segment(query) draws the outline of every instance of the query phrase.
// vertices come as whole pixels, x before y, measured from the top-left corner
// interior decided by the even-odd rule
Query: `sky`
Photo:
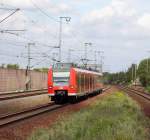
[[[34,43],[31,47],[31,65],[33,68],[40,67],[49,67],[53,63],[51,58],[58,58],[58,49],[54,48],[54,46],[58,46],[59,26],[59,17],[64,16],[71,17],[71,21],[68,24],[64,19],[62,26],[62,58],[64,62],[69,60],[68,51],[70,49],[74,49],[71,53],[71,62],[81,63],[81,60],[84,56],[85,43],[91,42],[92,46],[87,46],[88,58],[91,60],[90,63],[94,63],[95,55],[95,51],[102,51],[105,71],[113,72],[124,71],[133,63],[139,63],[141,60],[150,56],[150,6],[150,1],[146,0],[12,0],[0,0],[0,21],[14,11],[12,10],[4,10],[4,8],[14,9],[19,8],[20,10],[6,20],[0,23],[0,31],[8,29],[13,30],[26,30],[21,32],[12,32],[16,34],[4,33],[0,33],[0,64],[16,63],[25,68],[27,65],[27,47],[28,43]],[[100,63],[100,57],[97,53],[97,63]]]

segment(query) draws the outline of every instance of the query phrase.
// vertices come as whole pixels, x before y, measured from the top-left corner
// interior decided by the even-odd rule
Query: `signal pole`
[[[132,84],[134,81],[134,65],[132,65]]]
[[[135,87],[136,85],[137,73],[137,64],[135,64]]]
[[[59,46],[58,44],[59,48],[59,60],[61,63],[61,51],[62,37],[62,20],[65,19],[67,23],[69,23],[71,19],[71,17],[60,17],[60,21],[58,22],[60,22],[59,29]]]
[[[100,71],[102,74],[103,70],[103,61],[104,57],[105,56],[101,55],[105,53],[102,51],[98,51],[98,52],[100,59]]]
[[[95,51],[95,70],[97,70],[97,51]]]
[[[69,49],[68,52],[68,62],[71,63],[71,52],[75,51],[73,49]]]
[[[56,56],[58,56],[58,53],[53,52],[52,55],[53,67],[55,66],[55,62],[58,60],[56,60]]]
[[[31,48],[30,47],[35,45],[35,43],[28,43],[27,47],[28,49],[28,62],[26,72],[26,78],[27,76],[26,83],[26,90],[32,89],[31,88],[31,72],[30,74],[31,66]]]
[[[85,62],[84,66],[85,64],[85,68],[87,68],[87,61],[88,63],[87,54],[87,48],[88,46],[92,46],[92,44],[93,43],[89,42],[84,44],[85,46],[85,60],[84,58]]]
[[[34,46],[36,44],[34,43],[28,43],[28,65],[27,66],[29,71],[31,67],[31,65],[30,67],[31,63],[31,46]]]

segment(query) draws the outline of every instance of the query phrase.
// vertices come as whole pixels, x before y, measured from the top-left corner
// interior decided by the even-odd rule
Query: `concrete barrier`
[[[26,90],[26,86],[27,80],[28,79],[26,75],[26,70],[20,69],[12,69],[0,68],[0,92],[14,91],[19,90]],[[40,89],[47,88],[47,73],[34,71],[30,71],[31,79],[31,89]]]

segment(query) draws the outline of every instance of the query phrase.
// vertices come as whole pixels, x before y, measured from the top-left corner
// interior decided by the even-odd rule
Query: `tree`
[[[140,81],[141,82],[144,87],[145,85],[145,87],[150,85],[150,59],[145,59],[141,61],[138,68],[138,74]]]
[[[137,76],[136,78],[137,69],[137,65],[136,64],[132,64],[128,69],[127,73],[126,74],[127,78],[127,82],[130,83],[136,80]]]
[[[43,72],[47,73],[49,69],[47,68],[35,68],[34,70],[39,72]]]
[[[110,84],[130,84],[131,82],[136,80],[136,74],[137,70],[136,68],[136,64],[133,64],[129,67],[131,68],[128,68],[127,72],[123,72],[113,73],[109,74],[111,73],[105,73],[104,76],[104,82]]]
[[[42,72],[43,72],[47,73],[49,69],[47,68],[42,68]]]
[[[7,64],[6,68],[11,69],[19,69],[19,65],[17,64]]]

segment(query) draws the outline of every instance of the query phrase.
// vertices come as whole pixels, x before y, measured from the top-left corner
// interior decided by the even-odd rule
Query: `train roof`
[[[78,72],[82,72],[86,73],[93,74],[101,76],[104,75],[102,73],[88,70],[84,69],[77,68],[73,68],[74,70]]]
[[[69,72],[72,67],[75,71],[79,72],[83,72],[86,73],[93,74],[101,76],[104,75],[102,73],[92,70],[85,69],[76,67],[74,64],[70,63],[57,63],[57,66],[56,64],[54,68],[53,66],[53,71],[56,72]]]
[[[71,63],[57,63],[57,65],[56,63],[54,67],[53,65],[53,71],[56,72],[68,72],[72,66],[73,67],[75,66]]]

